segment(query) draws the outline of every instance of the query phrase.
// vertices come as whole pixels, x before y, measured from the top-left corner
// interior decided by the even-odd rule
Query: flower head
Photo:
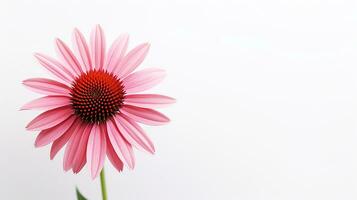
[[[160,107],[176,102],[173,98],[167,96],[155,94],[135,94],[153,88],[164,78],[165,73],[162,69],[151,68],[133,72],[143,61],[151,45],[145,43],[138,46],[126,53],[129,38],[127,34],[120,35],[106,52],[104,33],[98,24],[92,31],[89,46],[80,31],[76,29],[72,32],[75,50],[74,54],[62,40],[56,38],[56,47],[60,60],[36,52],[35,56],[41,65],[54,75],[55,80],[43,78],[35,78],[24,80],[23,84],[33,91],[47,96],[36,99],[24,105],[21,109],[40,109],[45,110],[29,123],[26,128],[31,131],[40,131],[35,142],[36,147],[52,144],[50,154],[51,160],[65,146],[63,165],[65,171],[71,170],[77,174],[87,162],[92,176],[94,179],[102,169],[106,156],[118,171],[122,171],[124,163],[130,168],[134,168],[135,163],[133,147],[152,153],[155,151],[153,144],[139,124],[160,125],[168,123],[169,119],[164,115],[152,108]]]

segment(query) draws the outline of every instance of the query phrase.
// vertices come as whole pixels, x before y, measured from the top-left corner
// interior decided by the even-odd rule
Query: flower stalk
[[[101,186],[102,198],[103,200],[107,200],[107,192],[105,178],[104,166],[100,173],[100,180]]]

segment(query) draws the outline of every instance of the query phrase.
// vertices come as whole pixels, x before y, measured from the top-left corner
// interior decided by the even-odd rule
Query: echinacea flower
[[[155,94],[135,94],[152,88],[164,78],[165,73],[162,69],[152,68],[134,72],[137,67],[142,63],[148,52],[150,44],[146,43],[139,45],[127,53],[129,35],[123,34],[117,38],[107,52],[103,30],[98,24],[92,31],[89,46],[80,31],[75,29],[73,33],[74,54],[70,49],[60,38],[55,40],[59,60],[37,53],[35,55],[41,65],[54,75],[55,80],[44,78],[33,78],[25,80],[23,84],[32,90],[45,96],[34,100],[24,105],[21,109],[41,109],[45,111],[30,122],[26,128],[31,131],[40,131],[35,142],[36,147],[52,144],[50,154],[51,160],[65,146],[63,165],[65,171],[71,170],[77,174],[87,162],[92,178],[96,178],[103,167],[104,160],[107,156],[116,169],[122,171],[124,163],[131,169],[135,166],[133,147],[146,151],[152,154],[155,152],[154,145],[139,124],[156,125],[162,125],[168,123],[169,119],[161,113],[153,109],[174,103],[174,99],[167,96]]]

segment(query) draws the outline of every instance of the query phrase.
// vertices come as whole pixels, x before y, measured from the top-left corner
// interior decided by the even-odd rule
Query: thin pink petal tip
[[[76,27],[72,30],[75,32],[80,32],[78,28]]]
[[[169,97],[171,100],[170,104],[172,104],[177,103],[177,99],[175,98]]]
[[[63,41],[59,38],[55,38],[55,40],[54,40],[56,44],[59,44]]]
[[[40,57],[41,54],[37,52],[35,52],[34,51],[33,56],[37,58]]]

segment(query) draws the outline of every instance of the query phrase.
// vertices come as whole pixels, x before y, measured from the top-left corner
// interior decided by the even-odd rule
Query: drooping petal
[[[106,65],[105,66],[108,72],[113,72],[115,71],[117,66],[124,56],[128,45],[129,35],[127,34],[122,34],[117,38],[109,49],[107,56],[106,63]]]
[[[83,132],[82,136],[78,145],[78,148],[73,162],[72,169],[74,173],[78,173],[84,166],[86,162],[86,153],[88,141],[89,135],[93,126],[94,125],[88,124],[87,124]]]
[[[62,40],[58,39],[56,39],[56,49],[59,56],[72,70],[75,74],[79,76],[79,75],[83,72],[79,62],[78,61],[71,50],[69,48]]]
[[[41,147],[46,145],[54,141],[60,137],[71,127],[74,122],[76,118],[76,116],[72,115],[67,119],[59,124],[51,128],[41,131],[38,135],[35,142],[35,147]]]
[[[21,107],[21,110],[38,109],[44,109],[48,110],[64,106],[69,105],[70,105],[71,101],[70,97],[66,96],[46,96],[34,100],[28,103]]]
[[[62,148],[68,141],[72,135],[73,134],[75,134],[76,129],[82,124],[79,118],[77,118],[73,123],[71,127],[67,129],[67,131],[60,137],[53,142],[51,147],[50,154],[50,159],[52,160],[55,156]]]
[[[123,163],[118,156],[115,151],[112,145],[108,136],[108,134],[106,135],[107,147],[107,156],[110,161],[115,168],[120,172],[123,170]]]
[[[23,84],[33,91],[41,94],[50,95],[61,95],[70,96],[70,88],[67,86],[61,83],[50,79],[42,78],[32,78],[23,81]]]
[[[72,167],[74,163],[75,157],[80,144],[81,139],[84,134],[84,129],[85,131],[86,124],[82,123],[76,128],[74,134],[72,134],[66,146],[63,162],[63,168],[66,172],[67,171],[72,168]]]
[[[141,127],[135,122],[123,114],[119,114],[114,117],[117,126],[120,132],[128,142],[137,148],[148,152],[152,154],[156,151],[152,142]]]
[[[125,91],[128,93],[134,93],[144,91],[149,89],[155,86],[163,80],[165,76],[165,71],[160,69],[154,68],[150,68],[135,72],[123,79],[123,83],[125,87]]]
[[[99,125],[95,124],[93,127],[89,136],[87,147],[87,151],[86,156],[87,154],[87,159],[90,169],[92,177],[93,178],[97,177],[103,166],[104,161],[106,153],[106,136],[105,138],[106,131],[103,125]]]
[[[114,121],[113,122],[112,119],[107,121],[107,130],[109,139],[115,151],[119,158],[127,164],[130,169],[133,169],[135,165],[135,160],[133,151],[131,145],[126,141],[125,140],[119,131]]]
[[[121,108],[121,112],[123,113],[132,119],[138,122],[149,125],[162,125],[167,123],[171,120],[170,119],[161,113],[152,109],[139,107],[129,105],[125,105]]]
[[[130,51],[123,59],[119,64],[119,65],[116,69],[115,74],[117,74],[119,78],[122,78],[126,76],[132,72],[142,63],[146,56],[148,52],[150,45],[151,44],[145,43],[140,45],[139,45]]]
[[[34,56],[38,59],[39,63],[43,66],[49,71],[57,77],[65,82],[69,83],[70,84],[74,79],[74,75],[64,66],[61,63],[54,59],[48,56],[38,53],[37,52]]]
[[[73,32],[73,40],[75,52],[79,59],[78,59],[81,65],[83,71],[88,71],[92,69],[92,64],[90,52],[86,41],[85,38],[81,32],[76,28],[75,28]]]
[[[73,109],[69,106],[63,106],[65,107],[61,107],[57,108],[44,112],[39,115],[34,119],[26,126],[27,130],[37,131],[38,130],[44,130],[53,127],[58,124],[62,122],[73,114]]]
[[[125,104],[127,104],[135,106],[150,108],[159,108],[167,106],[167,105],[175,103],[176,101],[174,98],[162,95],[154,94],[130,94],[125,96]]]
[[[86,163],[87,162],[86,157],[86,156],[82,157],[81,157],[79,161],[78,159],[78,165],[72,167],[72,169],[73,173],[77,174],[78,173],[82,170]],[[85,152],[86,154],[86,151]],[[77,162],[76,163],[77,165]]]
[[[105,58],[105,38],[104,33],[100,25],[98,25],[92,30],[91,37],[91,52],[93,64],[96,70],[97,69],[102,69],[104,64]]]

